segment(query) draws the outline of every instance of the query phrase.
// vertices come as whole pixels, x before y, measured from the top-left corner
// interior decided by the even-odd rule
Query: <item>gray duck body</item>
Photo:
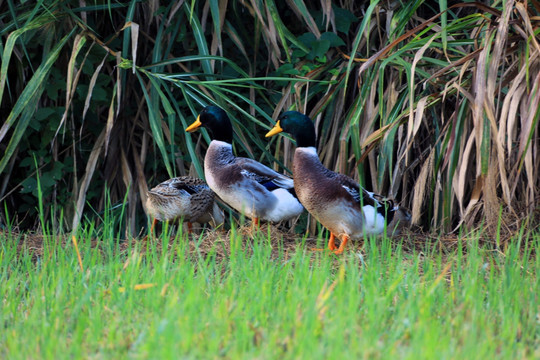
[[[252,159],[233,156],[231,144],[224,141],[213,140],[206,153],[204,162],[205,176],[209,186],[225,203],[246,216],[274,222],[290,219],[301,214],[303,208],[299,201],[291,194],[294,184],[292,179],[284,175],[280,174]],[[276,188],[271,190],[263,184],[271,185]]]

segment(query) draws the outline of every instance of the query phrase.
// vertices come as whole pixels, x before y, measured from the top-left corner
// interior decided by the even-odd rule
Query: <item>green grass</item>
[[[300,241],[295,251],[284,251],[283,243],[260,234],[248,240],[236,235],[210,250],[198,239],[190,247],[184,238],[174,238],[168,251],[154,243],[144,255],[137,244],[126,251],[120,251],[114,241],[104,237],[100,251],[91,246],[89,231],[77,234],[84,268],[81,272],[73,244],[59,247],[57,238],[47,236],[43,254],[37,258],[27,251],[17,255],[15,235],[0,234],[0,327],[0,357],[14,359],[45,358],[311,358],[409,358],[444,359],[533,358],[539,356],[539,260],[535,255],[539,248],[540,237],[516,238],[504,252],[483,249],[471,235],[462,249],[444,254],[428,249],[421,252],[406,251],[386,239],[372,239],[366,242],[364,256],[352,251],[340,257],[312,251]],[[140,290],[133,289],[141,283],[155,286]],[[223,246],[231,249],[223,256]]]

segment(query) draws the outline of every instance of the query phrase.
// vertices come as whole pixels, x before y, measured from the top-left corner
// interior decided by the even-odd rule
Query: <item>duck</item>
[[[382,234],[386,228],[388,234],[397,235],[402,228],[410,224],[411,216],[408,210],[398,205],[392,200],[366,190],[350,177],[329,170],[321,163],[316,148],[316,138],[315,127],[312,120],[307,116],[297,111],[287,111],[281,115],[273,128],[265,136],[270,137],[282,132],[289,133],[297,141],[293,159],[293,177],[295,190],[298,198],[308,212],[319,222],[330,231],[330,237],[328,243],[329,250],[336,254],[342,254],[349,239],[359,239],[365,236]],[[336,237],[342,242],[336,247]]]
[[[197,117],[196,121],[186,128],[186,132],[193,132],[202,127],[208,129],[211,140],[204,159],[204,172],[209,188],[216,193],[222,201],[243,215],[252,219],[254,226],[259,226],[260,221],[277,222],[291,219],[300,215],[305,210],[295,194],[293,179],[274,170],[250,158],[236,157],[232,150],[233,132],[231,122],[226,112],[220,107],[211,105],[204,108]]]
[[[224,215],[214,199],[215,194],[209,187],[204,180],[190,176],[182,176],[169,179],[159,184],[148,191],[146,203],[147,212],[153,220],[150,232],[152,235],[155,226],[158,221],[176,221],[182,219],[187,222],[188,228],[188,233],[192,233],[192,222],[205,223],[213,222],[215,227],[224,222]]]

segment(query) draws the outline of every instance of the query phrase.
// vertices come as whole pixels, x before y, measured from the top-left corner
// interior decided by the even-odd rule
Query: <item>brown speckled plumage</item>
[[[213,220],[218,224],[223,222],[223,215],[214,200],[214,193],[202,179],[186,176],[169,179],[161,183],[149,191],[146,203],[148,213],[154,218],[161,221],[174,221],[182,218],[188,222],[206,223]]]

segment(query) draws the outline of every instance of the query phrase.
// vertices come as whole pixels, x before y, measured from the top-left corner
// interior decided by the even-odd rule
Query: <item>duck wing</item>
[[[190,195],[194,195],[198,193],[205,192],[209,189],[211,193],[211,191],[206,183],[201,179],[195,178],[188,176],[183,177],[179,177],[168,180],[169,186],[177,191],[185,191]]]
[[[272,191],[281,188],[291,191],[294,191],[294,184],[293,179],[285,175],[279,173],[252,159],[246,158],[237,158],[236,163],[240,168],[243,176],[264,186],[268,191]]]
[[[388,224],[392,221],[394,214],[399,208],[393,201],[382,196],[366,190],[353,180],[346,176],[340,174],[339,178],[341,185],[353,198],[361,206],[371,206],[380,214],[386,217]]]
[[[188,215],[186,215],[186,220],[190,222],[194,222],[206,213],[210,212],[214,201],[214,193],[202,179],[187,176],[169,179],[168,182],[168,187],[170,190],[170,196],[174,193],[178,195],[189,196],[190,204]]]

